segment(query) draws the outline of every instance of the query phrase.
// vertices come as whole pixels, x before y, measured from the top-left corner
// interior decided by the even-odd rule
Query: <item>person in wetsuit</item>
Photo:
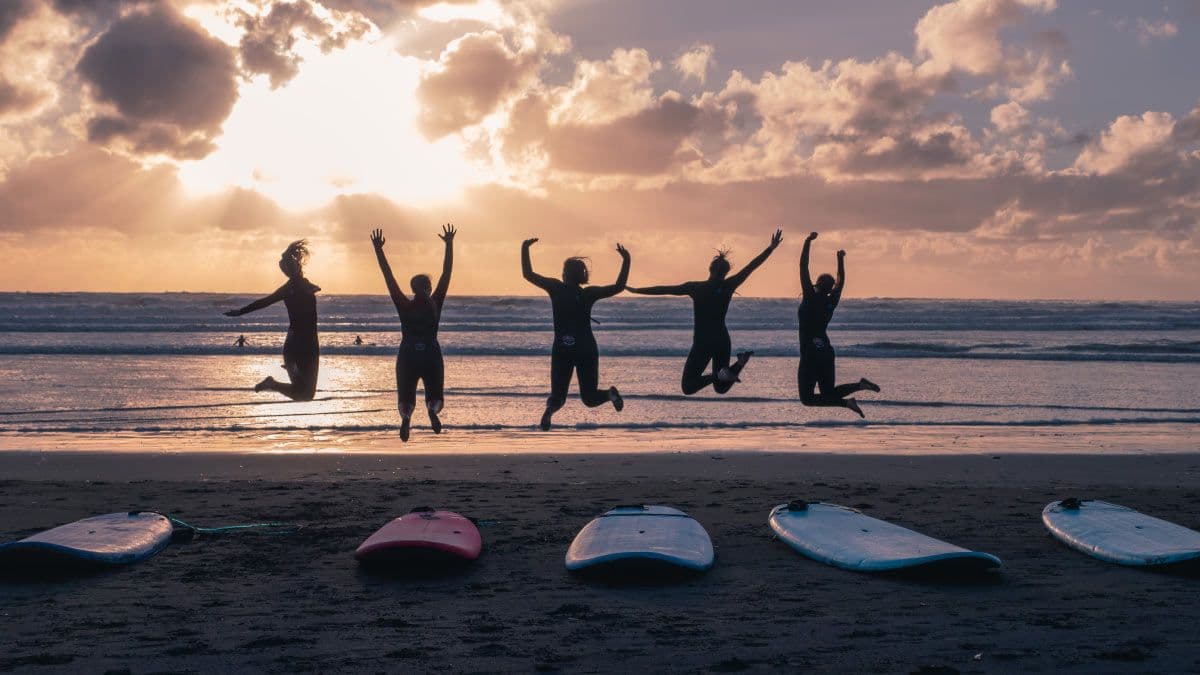
[[[835,354],[827,334],[827,326],[839,302],[845,284],[844,249],[837,252],[838,261],[837,278],[827,274],[821,274],[814,285],[809,270],[810,244],[819,234],[813,231],[805,240],[800,260],[800,272],[803,297],[798,309],[800,353],[797,378],[801,402],[806,406],[848,408],[861,417],[865,417],[855,398],[847,398],[850,394],[864,390],[880,392],[879,386],[864,378],[853,384],[835,385]]]
[[[591,310],[596,301],[616,295],[625,289],[630,266],[630,254],[620,243],[615,246],[623,261],[616,283],[606,286],[585,286],[588,281],[588,270],[585,260],[577,257],[568,258],[564,263],[561,281],[542,276],[533,271],[530,255],[530,247],[539,240],[531,237],[522,243],[522,266],[524,279],[547,292],[552,302],[554,337],[551,355],[551,391],[540,424],[541,430],[550,430],[552,415],[565,404],[573,371],[577,376],[581,399],[587,407],[595,407],[610,401],[618,412],[623,409],[623,400],[615,385],[602,392],[598,386],[598,348],[591,326]]]
[[[693,342],[684,366],[681,387],[685,395],[695,394],[710,384],[718,395],[728,392],[739,379],[739,374],[752,355],[752,351],[738,352],[736,362],[730,367],[731,341],[725,321],[730,301],[736,291],[758,267],[762,265],[782,241],[782,231],[777,229],[768,247],[731,278],[727,276],[731,268],[726,251],[722,251],[710,262],[708,280],[687,282],[675,286],[629,287],[629,292],[646,295],[672,295],[689,296],[693,302],[694,319]],[[711,361],[712,365],[711,375],[704,372]]]
[[[288,278],[287,282],[270,295],[255,301],[241,308],[225,312],[226,316],[235,317],[267,307],[283,300],[289,316],[289,326],[283,349],[284,366],[291,381],[283,384],[269,375],[253,388],[257,393],[266,390],[275,391],[296,401],[310,401],[315,397],[319,366],[319,349],[317,325],[316,293],[321,289],[303,276],[303,265],[309,254],[306,240],[298,240],[289,245],[283,253],[279,262],[280,269]]]
[[[435,289],[428,275],[419,274],[411,278],[412,298],[408,298],[399,288],[383,250],[385,240],[381,229],[374,230],[371,237],[382,274],[401,322],[402,338],[397,357],[396,370],[398,408],[401,419],[400,436],[403,441],[409,440],[412,415],[415,409],[417,382],[423,381],[426,406],[433,431],[438,434],[443,430],[439,415],[444,405],[444,362],[437,336],[441,313],[450,282],[453,263],[453,243],[457,228],[447,223],[439,236],[445,244],[442,274]]]
[[[243,333],[236,338],[233,345],[240,348],[244,348],[246,345],[246,339]]]

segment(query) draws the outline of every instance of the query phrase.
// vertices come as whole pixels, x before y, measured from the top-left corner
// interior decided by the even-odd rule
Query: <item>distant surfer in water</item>
[[[398,408],[401,419],[400,436],[403,441],[409,440],[412,415],[415,409],[417,382],[423,381],[426,406],[433,432],[441,434],[442,424],[438,416],[444,405],[444,362],[437,336],[441,313],[450,282],[453,263],[453,243],[457,228],[447,223],[439,236],[445,243],[442,273],[435,288],[427,274],[417,274],[409,281],[414,296],[410,299],[401,290],[395,279],[383,249],[385,242],[382,230],[377,229],[372,232],[371,239],[383,277],[400,319],[402,336],[396,363]]]
[[[693,302],[694,317],[693,342],[684,366],[681,387],[685,395],[695,394],[709,385],[719,394],[727,393],[739,379],[739,374],[752,355],[752,351],[739,352],[735,363],[730,366],[731,342],[725,319],[731,299],[736,291],[758,267],[762,265],[782,241],[782,231],[777,229],[768,247],[736,274],[727,276],[731,269],[726,250],[718,252],[709,265],[709,276],[707,280],[687,282],[673,286],[629,287],[629,292],[646,295],[677,295],[690,297]],[[711,375],[704,372],[711,361],[712,365]]]
[[[246,339],[244,334],[238,336],[234,342],[234,346],[241,348],[244,348],[246,344]]]
[[[848,408],[861,417],[865,417],[855,398],[847,398],[850,394],[864,390],[880,392],[879,386],[864,378],[856,383],[835,386],[835,354],[827,334],[827,326],[839,302],[845,283],[844,250],[838,250],[837,279],[828,274],[821,274],[814,285],[809,269],[811,243],[819,234],[813,231],[805,240],[800,260],[800,272],[803,296],[798,310],[799,326],[800,358],[798,369],[798,385],[801,402],[807,406]]]
[[[564,261],[561,281],[539,275],[533,271],[530,255],[530,247],[539,240],[531,237],[522,243],[522,266],[524,278],[534,285],[546,291],[552,302],[554,337],[551,355],[551,391],[540,424],[542,430],[550,430],[553,414],[565,404],[572,375],[577,374],[581,400],[590,408],[610,402],[619,413],[623,408],[623,399],[615,386],[601,392],[598,385],[598,348],[591,326],[591,310],[596,301],[616,295],[625,289],[630,267],[630,254],[620,243],[615,246],[623,261],[616,283],[606,286],[585,286],[589,279],[588,267],[584,258],[572,257]]]
[[[362,346],[364,343],[360,335],[356,335],[355,339],[353,344],[357,346]]]
[[[269,376],[255,386],[255,392],[269,390],[278,392],[296,401],[310,401],[315,397],[319,366],[319,350],[317,324],[316,293],[321,289],[303,276],[303,264],[310,254],[306,240],[298,240],[289,245],[283,253],[279,262],[280,269],[289,278],[286,283],[270,295],[255,301],[242,308],[225,312],[226,316],[235,317],[267,307],[282,300],[285,304],[289,317],[289,327],[283,349],[284,366],[290,378],[290,383],[282,383]]]

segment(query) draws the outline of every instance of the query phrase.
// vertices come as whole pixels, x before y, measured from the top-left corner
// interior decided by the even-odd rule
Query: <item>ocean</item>
[[[866,421],[842,409],[805,409],[796,396],[796,300],[735,298],[728,317],[735,350],[756,351],[740,382],[729,395],[682,396],[679,372],[690,344],[691,308],[687,299],[619,297],[596,305],[602,386],[617,385],[628,400],[624,412],[585,408],[574,397],[555,419],[560,429],[537,447],[587,448],[620,440],[653,450],[657,431],[676,449],[703,438],[707,446],[799,448],[812,428],[888,429],[893,436],[936,430],[1040,429],[1068,433],[1120,428],[1133,435],[1173,436],[1180,449],[1195,451],[1200,422],[1200,303],[1032,302],[846,298],[829,330],[838,354],[839,383],[866,376],[883,386],[881,394],[861,394]],[[386,296],[319,295],[322,362],[317,401],[293,404],[249,389],[266,374],[282,377],[279,354],[287,325],[283,304],[233,320],[221,314],[255,297],[237,294],[4,293],[0,295],[0,448],[50,447],[36,439],[162,438],[179,434],[261,443],[280,438],[305,449],[324,440],[343,449],[347,439],[392,438],[396,427],[394,359],[399,337],[396,314]],[[545,297],[450,297],[442,319],[441,341],[447,362],[446,434],[438,440],[444,449],[513,446],[512,437],[532,437],[548,388],[550,306]],[[432,435],[417,428],[413,440],[428,442]],[[246,335],[246,347],[233,346],[238,335]]]

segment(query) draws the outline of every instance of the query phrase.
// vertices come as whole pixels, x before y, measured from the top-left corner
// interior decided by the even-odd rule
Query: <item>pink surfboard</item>
[[[363,562],[394,559],[400,560],[433,557],[449,557],[469,561],[477,559],[482,551],[482,539],[476,526],[468,519],[454,512],[437,510],[421,507],[388,523],[364,541],[355,552],[356,558]]]

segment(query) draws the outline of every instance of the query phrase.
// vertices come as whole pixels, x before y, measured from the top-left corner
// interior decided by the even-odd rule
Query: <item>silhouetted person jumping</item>
[[[402,338],[396,362],[398,410],[401,417],[400,437],[404,442],[409,439],[412,415],[415,409],[417,382],[423,381],[426,406],[433,431],[440,434],[443,426],[438,415],[444,405],[444,362],[437,336],[441,313],[450,282],[453,263],[453,241],[457,231],[453,225],[447,223],[439,236],[445,243],[443,270],[435,289],[427,274],[418,274],[409,281],[414,296],[409,298],[400,290],[383,250],[385,242],[382,230],[374,229],[371,238],[382,274],[401,322]]]
[[[303,265],[309,254],[306,240],[298,240],[289,245],[283,253],[279,262],[280,269],[289,278],[286,283],[270,295],[255,301],[240,309],[225,312],[226,316],[235,317],[267,307],[282,300],[285,304],[289,317],[289,326],[283,349],[284,366],[290,378],[290,383],[280,383],[269,375],[255,386],[254,391],[273,390],[297,401],[310,401],[315,397],[319,366],[319,350],[317,324],[316,293],[321,289],[303,276]]]
[[[835,354],[827,334],[827,326],[839,302],[845,283],[844,250],[838,250],[837,279],[828,274],[821,274],[814,285],[809,270],[809,263],[811,243],[819,235],[814,231],[806,238],[800,260],[800,270],[803,298],[798,310],[799,326],[800,358],[797,377],[801,402],[806,406],[829,407],[845,407],[865,417],[855,398],[847,398],[850,394],[863,390],[880,392],[879,386],[864,378],[853,384],[835,385]]]
[[[710,262],[708,280],[687,282],[675,286],[629,287],[630,292],[646,295],[673,295],[688,296],[693,300],[694,318],[693,342],[684,366],[681,387],[684,395],[691,395],[710,385],[719,395],[728,392],[739,379],[739,374],[754,352],[748,351],[737,353],[737,362],[730,366],[731,342],[725,320],[730,301],[736,291],[758,267],[762,265],[782,241],[782,230],[776,230],[768,247],[731,278],[727,276],[731,268],[726,251],[722,251]],[[712,374],[703,372],[711,361]]]
[[[615,248],[624,260],[615,283],[607,286],[583,286],[588,283],[589,273],[585,260],[578,257],[567,258],[563,265],[562,281],[542,276],[533,271],[530,255],[530,247],[539,240],[531,237],[522,243],[522,266],[524,278],[548,293],[552,303],[554,338],[551,355],[551,391],[540,424],[541,430],[550,430],[552,415],[565,404],[573,371],[577,374],[581,400],[589,407],[595,407],[610,401],[618,412],[623,409],[623,401],[616,387],[611,387],[605,392],[598,389],[598,348],[591,326],[591,310],[596,301],[616,295],[625,289],[630,266],[630,254],[620,243]]]

